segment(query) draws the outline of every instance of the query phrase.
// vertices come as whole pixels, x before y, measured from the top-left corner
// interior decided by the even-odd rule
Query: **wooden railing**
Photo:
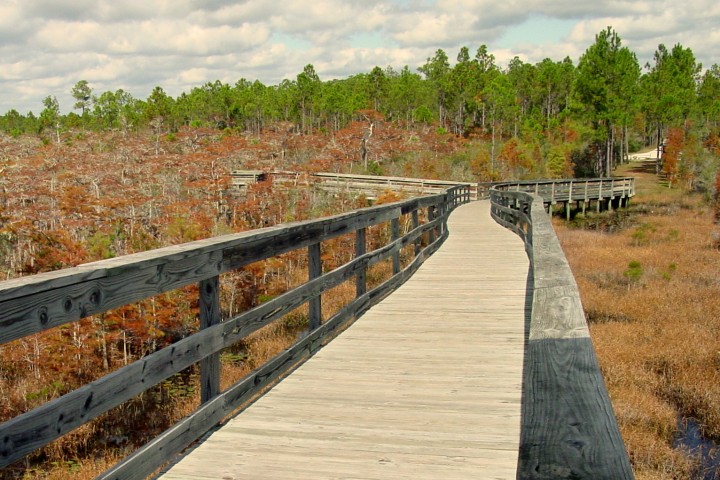
[[[413,195],[426,195],[439,193],[453,186],[461,185],[469,189],[473,198],[476,198],[476,184],[450,181],[421,179],[401,177],[379,176],[324,173],[312,174],[312,178],[318,182],[321,188],[331,191],[350,191],[364,194],[369,197],[385,190],[407,193]]]
[[[385,176],[362,175],[320,172],[307,175],[307,180],[317,185],[321,189],[332,192],[350,192],[364,195],[370,199],[374,199],[385,190],[401,193],[407,193],[414,196],[429,195],[442,193],[449,188],[456,186],[463,186],[469,189],[472,199],[477,198],[477,183]],[[246,171],[233,171],[231,175],[233,185],[242,189],[255,182],[271,178],[279,182],[287,181],[296,182],[301,175],[295,172],[279,171],[264,172],[252,170]]]
[[[632,479],[633,474],[594,351],[576,283],[544,207],[550,198],[517,190],[517,184],[507,184],[491,189],[491,212],[496,221],[512,230],[524,240],[531,265],[531,274],[528,281],[532,294],[524,362],[520,451],[517,479]],[[547,183],[535,183],[539,191],[545,190],[570,192],[577,183],[554,182],[554,186]],[[589,181],[585,185],[598,185],[597,195],[607,196],[612,192],[599,184],[605,179]],[[624,193],[612,190],[618,196]],[[569,198],[575,198],[571,192]]]
[[[497,183],[491,185],[487,192],[493,188],[497,190],[533,193],[542,197],[544,206],[547,209],[558,203],[564,203],[567,216],[570,217],[572,203],[577,202],[584,213],[594,200],[596,211],[627,206],[629,199],[635,195],[635,179],[631,177],[610,177],[608,178],[581,179],[541,180]]]
[[[450,187],[440,194],[374,207],[316,220],[282,225],[160,249],[0,283],[0,345],[188,285],[199,284],[199,331],[89,384],[0,424],[0,468],[21,458],[196,363],[200,363],[201,403],[198,409],[104,474],[100,478],[142,478],[150,474],[232,412],[260,393],[311,355],[339,331],[399,286],[441,245],[448,235],[446,223],[449,213],[460,204],[470,201],[470,189],[466,186]],[[309,280],[302,285],[233,318],[221,318],[219,298],[219,275],[249,264],[305,247],[308,252]],[[308,304],[310,332],[292,346],[226,390],[220,392],[220,351],[304,304]],[[320,257],[321,242],[346,234],[355,235],[356,250],[354,259],[330,272],[323,273]],[[320,317],[323,292],[355,277],[356,298],[326,321]],[[366,272],[370,266],[391,258],[393,276],[379,286],[367,289]],[[366,252],[366,234],[368,227],[387,224],[390,239],[385,246]],[[411,260],[403,268],[399,253],[404,247],[413,252]],[[402,216],[411,227],[407,233],[401,235],[400,222]]]

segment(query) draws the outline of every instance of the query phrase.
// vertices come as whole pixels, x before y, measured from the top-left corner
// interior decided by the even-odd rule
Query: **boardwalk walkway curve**
[[[424,314],[414,314],[413,324],[426,315],[426,297],[406,285],[397,290],[448,238],[448,214],[470,200],[470,187],[462,185],[438,194],[313,221],[285,225],[146,252],[51,273],[0,282],[0,344],[190,284],[199,284],[201,331],[31,411],[0,424],[0,469],[198,361],[202,379],[202,405],[193,413],[105,474],[101,478],[142,478],[167,461],[242,404],[314,353],[334,335],[392,292],[388,305],[409,291]],[[543,210],[549,199],[519,191],[528,187],[498,185],[493,191],[492,217],[520,235],[531,262],[532,275],[522,274],[523,292],[524,357],[522,375],[522,401],[517,478],[632,478],[587,332],[577,291],[551,227]],[[218,277],[221,273],[298,248],[307,248],[311,274],[307,283],[250,311],[221,321],[218,306]],[[298,343],[224,392],[218,392],[219,351],[304,303],[309,303],[312,331]],[[594,194],[586,181],[584,198],[577,193],[577,181],[552,181],[552,192],[567,192],[566,203],[593,200],[620,207],[632,194],[632,185],[606,188],[603,178]],[[356,258],[335,271],[323,273],[319,263],[320,242],[345,234],[356,234]],[[354,277],[357,283],[357,299],[332,318],[321,321],[319,308],[323,291]],[[463,463],[488,469],[477,438],[466,439],[459,433],[458,442],[444,447],[463,449],[462,455],[429,455],[436,461],[444,457],[454,468]],[[382,259],[392,259],[394,276],[379,287],[367,290],[365,270]],[[446,298],[461,319],[464,305],[472,298],[488,295],[501,306],[503,300],[484,284],[467,283],[475,289],[471,295]],[[390,242],[371,253],[365,251],[365,230],[378,225],[388,225]],[[447,290],[457,291],[469,270],[457,266],[457,273],[439,277],[437,307]],[[430,317],[438,325],[428,331],[438,344],[451,329],[446,316]],[[514,235],[493,224],[493,228],[510,238],[484,253],[496,254],[512,244],[523,246]],[[411,462],[396,448],[400,464],[378,459],[381,465],[429,466],[435,462]],[[431,368],[424,380],[411,382],[432,391],[450,387],[438,377],[436,389],[426,379],[433,378]],[[400,249],[414,246],[415,258],[406,267],[400,268]],[[471,367],[479,354],[457,352],[457,365]],[[459,239],[464,228],[461,213],[483,205],[478,203],[457,209]],[[500,440],[492,451],[507,454],[509,443]],[[402,352],[400,338],[389,332],[390,344]],[[497,282],[501,269],[490,269],[489,283]],[[401,235],[399,225],[401,217],[413,227]],[[517,424],[518,412],[506,416],[507,425]],[[496,478],[508,478],[507,461],[504,468]],[[466,422],[453,418],[457,427],[469,427]],[[439,258],[454,255],[450,247]],[[428,444],[427,451],[439,448],[437,444]],[[518,403],[508,397],[505,406]],[[462,336],[465,341],[474,340],[470,334]],[[455,371],[448,367],[445,380]],[[413,312],[408,306],[396,309]]]
[[[0,283],[0,345],[18,339],[189,285],[198,284],[200,327],[199,331],[64,395],[0,424],[0,468],[14,462],[190,366],[200,363],[201,405],[192,413],[104,474],[103,478],[142,478],[150,474],[236,409],[261,392],[319,349],[339,331],[406,281],[447,239],[447,217],[455,207],[470,200],[468,187],[450,187],[443,193],[358,210],[320,219],[286,224],[168,247]],[[298,249],[307,249],[309,278],[307,282],[252,309],[230,318],[221,319],[219,276],[252,263]],[[220,351],[304,304],[308,304],[311,331],[293,345],[226,390],[219,392]],[[355,235],[356,257],[331,272],[323,272],[321,266],[321,243],[343,235]],[[322,323],[321,306],[323,292],[354,278],[356,282],[357,298]],[[393,276],[371,289],[367,288],[366,273],[369,267],[383,260],[392,260]],[[373,251],[367,251],[367,230],[387,229],[389,234],[378,237],[384,242]],[[412,254],[411,261],[401,268],[400,257],[403,248]],[[401,234],[401,222],[410,229]]]
[[[633,474],[594,351],[576,283],[545,209],[546,197],[505,188],[491,189],[491,214],[496,221],[515,232],[524,240],[532,271],[529,282],[532,299],[524,361],[522,423],[517,479],[633,479]],[[620,190],[616,196],[626,200],[635,193]],[[608,202],[615,202],[611,195]]]
[[[204,478],[247,479],[317,478],[412,479],[509,479],[515,477],[519,437],[521,389],[524,344],[526,285],[529,263],[521,240],[491,220],[488,201],[466,204],[455,210],[448,221],[449,236],[444,245],[405,284],[375,307],[260,400],[218,430],[162,477],[168,480]]]

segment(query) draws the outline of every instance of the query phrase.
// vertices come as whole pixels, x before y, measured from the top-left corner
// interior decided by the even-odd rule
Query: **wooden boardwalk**
[[[520,435],[520,409],[526,309],[528,262],[522,240],[490,219],[488,200],[460,206],[450,217],[448,241],[408,281],[257,402],[231,420],[164,473],[164,479],[395,479],[515,479]]]

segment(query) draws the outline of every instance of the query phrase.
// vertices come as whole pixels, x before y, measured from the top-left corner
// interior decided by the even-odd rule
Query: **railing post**
[[[391,219],[391,241],[395,241],[399,239],[400,235],[400,221],[398,217]],[[400,272],[400,250],[398,249],[393,252],[392,256],[393,268],[393,275],[394,275]]]
[[[448,208],[447,197],[440,205],[439,212],[439,216],[443,219],[440,223],[438,232],[438,236],[444,235],[447,231],[447,220]]]
[[[367,285],[367,269],[364,265],[356,274],[356,297],[360,297],[366,293]],[[361,228],[356,231],[355,248],[355,252],[356,258],[366,254],[366,228]]]
[[[320,242],[308,246],[308,271],[309,281],[317,278],[322,274],[321,253]],[[319,327],[322,321],[321,300],[321,295],[319,294],[309,299],[309,330],[312,331]]]
[[[219,275],[199,282],[199,308],[200,330],[204,329],[220,323],[221,322],[219,288]],[[205,358],[200,361],[201,392],[201,403],[206,403],[212,399],[220,393],[220,358],[218,352]]]
[[[429,222],[433,222],[435,220],[436,216],[436,206],[432,205],[428,207],[428,220]],[[428,243],[430,244],[434,243],[435,239],[435,228],[432,228],[428,230]]]
[[[573,199],[573,181],[571,180],[569,185],[568,196],[568,200],[566,204],[566,217],[567,221],[569,221],[571,216],[571,203]]]
[[[419,214],[417,209],[412,210],[412,223],[413,229],[417,229],[419,226]],[[421,250],[421,244],[420,239],[416,239],[414,243],[414,254],[416,258],[419,255]]]

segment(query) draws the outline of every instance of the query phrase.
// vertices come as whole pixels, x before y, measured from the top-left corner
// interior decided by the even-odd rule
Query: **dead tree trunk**
[[[368,146],[369,140],[373,133],[374,126],[374,122],[370,122],[369,127],[364,129],[363,130],[363,136],[361,142],[360,148],[360,152],[361,160],[366,170],[368,166],[368,161],[369,151]]]

